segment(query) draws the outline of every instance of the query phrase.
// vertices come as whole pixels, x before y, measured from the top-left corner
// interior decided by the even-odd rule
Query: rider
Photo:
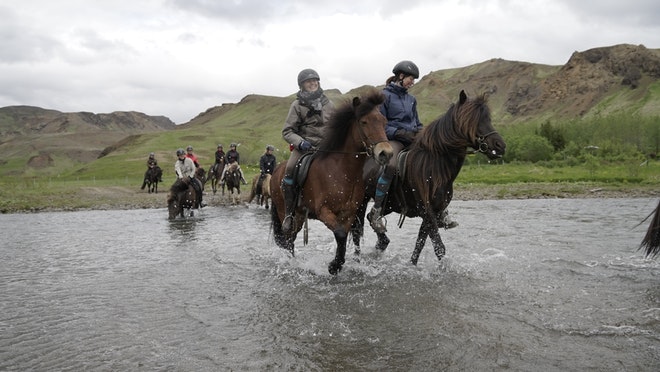
[[[237,170],[239,173],[242,184],[247,184],[246,180],[244,179],[242,170],[241,170],[239,162],[240,160],[240,155],[237,150],[237,143],[230,143],[230,150],[226,154],[226,159],[225,166],[222,173],[220,181],[224,186],[225,178],[225,174],[229,166],[230,166],[235,162],[237,165]]]
[[[183,180],[187,178],[191,183],[197,195],[197,203],[200,208],[206,206],[205,202],[202,199],[202,184],[200,180],[195,177],[196,166],[191,158],[187,156],[185,150],[181,149],[177,149],[176,153],[178,160],[176,161],[174,166],[175,172],[178,178]]]
[[[212,171],[217,175],[218,169],[219,171],[219,166],[224,162],[225,158],[225,153],[223,150],[223,145],[218,143],[217,150],[215,153],[215,162]]]
[[[303,69],[298,75],[297,81],[299,89],[296,99],[292,102],[282,130],[283,139],[288,143],[291,153],[286,165],[285,173],[281,185],[285,203],[285,216],[282,226],[284,233],[290,231],[296,204],[296,189],[293,178],[295,169],[302,154],[311,150],[319,144],[324,135],[324,125],[328,120],[335,106],[325,95],[320,85],[320,77],[314,69]]]
[[[413,86],[415,79],[419,78],[419,68],[411,61],[405,60],[396,64],[392,71],[394,75],[389,77],[383,90],[385,100],[381,107],[381,112],[387,119],[386,133],[394,151],[394,155],[381,173],[377,183],[373,206],[367,217],[374,231],[384,234],[386,227],[382,210],[384,201],[388,193],[391,182],[396,172],[397,153],[410,146],[423,126],[419,119],[416,98],[407,91]],[[447,228],[455,228],[458,224],[450,219],[445,210],[441,224]]]
[[[261,175],[260,180],[267,174],[272,174],[276,165],[276,158],[273,154],[274,148],[272,145],[267,145],[265,153],[261,156],[260,161],[260,171]]]
[[[195,168],[198,168],[199,166],[198,158],[197,157],[193,152],[193,147],[190,145],[189,145],[186,150],[186,157],[190,158],[193,162],[195,166]]]
[[[147,165],[148,169],[145,172],[143,186],[142,184],[141,189],[145,189],[147,181],[149,175],[149,171],[153,168],[159,167],[158,166],[157,162],[155,159],[155,153],[151,152],[147,160]],[[163,182],[162,179],[162,173],[159,173],[159,182]]]

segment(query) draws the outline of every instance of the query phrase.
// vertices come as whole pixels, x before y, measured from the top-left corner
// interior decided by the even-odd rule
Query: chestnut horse
[[[258,206],[264,206],[265,209],[269,209],[269,199],[271,198],[270,185],[271,175],[267,173],[263,174],[259,174],[254,177],[252,184],[251,192],[248,201],[248,205],[256,197]]]
[[[407,157],[403,160],[406,152],[402,152],[399,157],[403,161],[404,167],[398,166],[397,174],[392,181],[383,210],[384,215],[394,212],[401,214],[400,227],[405,217],[421,217],[422,221],[411,260],[415,266],[427,239],[430,235],[436,256],[440,260],[445,254],[445,246],[438,231],[442,214],[449,204],[453,195],[453,183],[459,173],[467,154],[467,148],[472,148],[492,159],[501,157],[504,153],[506,145],[502,137],[495,131],[491,121],[490,112],[484,95],[471,99],[461,90],[458,102],[451,105],[447,112],[424,128],[407,151]],[[366,181],[368,185],[367,194],[359,209],[357,218],[352,231],[357,254],[359,252],[360,237],[363,233],[364,217],[369,199],[375,195],[376,185],[379,175],[379,166],[371,161],[366,165],[365,172]],[[389,243],[386,233],[377,234],[376,249],[383,251]]]
[[[292,228],[289,234],[283,233],[281,224],[284,218],[285,209],[281,184],[287,163],[280,163],[273,173],[270,184],[272,196],[271,216],[275,243],[294,254],[294,242],[306,219],[311,218],[322,221],[333,233],[337,244],[335,257],[328,267],[329,272],[334,275],[341,270],[345,260],[347,238],[356,215],[357,208],[364,197],[365,183],[363,176],[363,166],[370,156],[379,164],[386,164],[394,152],[386,137],[385,131],[386,119],[378,110],[385,98],[379,91],[373,90],[365,97],[357,97],[337,108],[333,116],[326,125],[326,135],[313,156],[305,181],[299,186],[299,196]]]
[[[177,216],[184,217],[184,211],[189,209],[189,216],[194,216],[193,208],[200,208],[197,204],[197,196],[195,188],[191,184],[192,180],[187,177],[183,179],[177,179],[171,187],[167,198],[169,218],[171,220],[175,219]],[[198,167],[195,173],[195,178],[199,179],[203,185],[205,182],[205,171],[202,167]]]
[[[211,182],[211,185],[213,194],[216,194],[220,178],[225,165],[225,159],[218,163],[214,163],[209,169],[208,176],[206,180]],[[224,185],[222,185],[222,193],[224,196],[224,189],[225,191]]]
[[[651,221],[647,231],[640,245],[640,249],[645,251],[646,257],[654,257],[660,253],[660,201],[658,205],[653,212],[642,221],[642,223],[651,218]]]

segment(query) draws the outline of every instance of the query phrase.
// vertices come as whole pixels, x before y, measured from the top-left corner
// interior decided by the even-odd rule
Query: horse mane
[[[425,127],[416,140],[411,146],[408,159],[415,159],[407,164],[406,176],[410,181],[411,186],[419,191],[424,205],[428,206],[440,187],[445,187],[451,183],[456,172],[461,167],[466,154],[466,148],[474,145],[469,140],[476,138],[479,123],[483,120],[490,120],[490,111],[487,105],[487,98],[484,93],[474,98],[468,98],[464,103],[453,103],[445,113]]]
[[[325,125],[325,136],[319,145],[320,152],[317,156],[324,157],[341,148],[344,144],[354,122],[368,114],[375,108],[379,107],[385,100],[384,95],[379,91],[375,89],[371,89],[367,94],[359,98],[358,105],[354,106],[357,97],[351,100],[346,101],[334,111],[329,120]]]

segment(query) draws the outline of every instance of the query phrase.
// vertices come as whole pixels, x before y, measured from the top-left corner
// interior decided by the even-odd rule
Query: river
[[[194,218],[169,222],[166,209],[58,212],[0,215],[2,236],[0,270],[0,371],[136,370],[181,371],[328,371],[437,371],[490,370],[523,371],[660,371],[660,259],[645,259],[637,248],[648,224],[636,226],[658,204],[655,198],[628,199],[576,199],[453,201],[449,211],[461,226],[442,232],[448,255],[439,263],[428,242],[416,267],[409,263],[420,219],[408,219],[399,230],[396,215],[389,216],[391,244],[384,253],[374,252],[375,234],[367,232],[359,260],[351,255],[338,276],[328,275],[327,266],[334,256],[334,240],[330,231],[317,221],[310,222],[309,244],[304,247],[300,234],[294,259],[276,246],[269,232],[269,212],[256,206],[208,207]]]

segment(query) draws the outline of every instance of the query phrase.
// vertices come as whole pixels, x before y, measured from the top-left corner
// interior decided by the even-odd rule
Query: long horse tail
[[[639,249],[645,250],[646,257],[654,257],[660,253],[660,200],[654,212],[651,212],[642,222],[644,222],[653,216],[646,234],[641,243]]]

